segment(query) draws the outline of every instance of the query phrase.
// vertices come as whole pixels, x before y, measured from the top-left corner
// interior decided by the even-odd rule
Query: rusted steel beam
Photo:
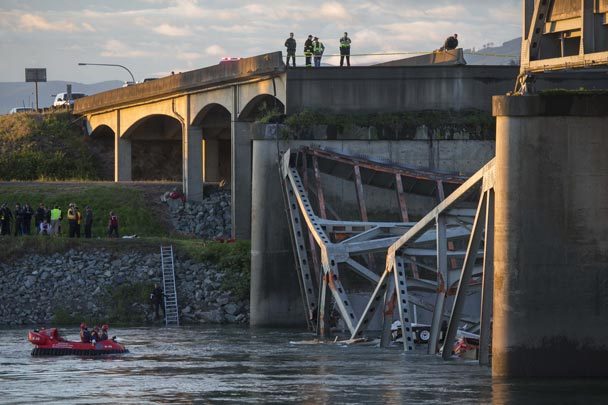
[[[318,248],[312,233],[307,229],[308,238],[310,249],[310,256],[312,260],[313,264],[313,272],[317,281],[317,285],[321,285],[320,273],[321,275],[321,267],[319,259],[319,253]],[[298,153],[298,156],[302,156],[301,163],[301,169],[302,179],[304,186],[305,190],[309,190],[308,173],[308,157],[304,154]]]
[[[355,183],[356,194],[360,212],[361,220],[367,223],[368,219],[367,212],[365,202],[365,198],[363,190],[363,186],[361,178],[360,167],[356,165],[353,168]]]
[[[401,215],[403,222],[409,222],[409,217],[408,213],[407,208],[401,175],[400,173],[396,173],[395,178],[396,190],[400,209]]]
[[[321,218],[325,219],[327,218],[325,206],[325,201],[323,192],[322,187],[321,176],[318,164],[317,156],[313,156],[312,159],[314,173],[316,182],[318,202],[319,204],[319,214]]]
[[[352,166],[358,166],[379,172],[390,173],[388,174],[399,173],[404,176],[425,180],[443,180],[441,181],[457,184],[462,184],[467,178],[462,176],[432,172],[401,167],[397,167],[386,164],[371,162],[364,159],[344,155],[338,153],[304,146],[300,149],[304,153],[316,157],[335,161]]]

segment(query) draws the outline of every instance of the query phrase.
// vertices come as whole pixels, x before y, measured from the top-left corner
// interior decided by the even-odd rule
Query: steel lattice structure
[[[373,317],[379,311],[381,319],[381,345],[386,348],[391,342],[391,322],[400,319],[405,351],[414,350],[414,337],[412,331],[412,308],[416,306],[432,313],[431,335],[427,353],[437,353],[441,325],[444,320],[449,320],[445,342],[453,341],[461,321],[474,326],[481,334],[480,362],[488,363],[492,291],[493,182],[494,162],[490,162],[470,178],[423,171],[375,162],[318,149],[304,147],[296,152],[287,151],[281,158],[281,171],[303,301],[307,310],[309,327],[322,337],[327,337],[329,330],[329,294],[353,342],[378,332],[371,327]],[[342,220],[326,202],[321,181],[323,173],[353,181],[361,221]],[[378,186],[395,190],[402,222],[369,222],[365,202],[364,185]],[[438,204],[417,222],[409,221],[407,200],[412,193],[435,198]],[[357,311],[351,303],[352,292],[344,283],[353,273],[368,282],[364,311]],[[481,316],[462,311],[469,291],[481,291]],[[446,310],[446,300],[453,296],[452,311]],[[443,352],[445,359],[451,355],[451,349]],[[385,261],[381,267],[379,258]],[[426,299],[418,294],[425,293]]]

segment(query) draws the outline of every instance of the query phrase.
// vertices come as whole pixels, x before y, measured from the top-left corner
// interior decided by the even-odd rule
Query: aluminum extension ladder
[[[176,289],[174,265],[173,250],[172,245],[168,246],[161,246],[161,262],[163,278],[164,304],[165,322],[166,326],[179,326],[179,318],[177,296]]]

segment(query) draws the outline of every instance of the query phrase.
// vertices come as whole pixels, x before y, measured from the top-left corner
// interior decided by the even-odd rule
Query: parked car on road
[[[71,97],[72,98],[68,99],[68,93],[64,92],[55,95],[55,99],[53,105],[54,107],[69,106],[73,105],[75,99],[86,97],[86,94],[82,93],[74,93],[76,92],[71,93]]]
[[[33,108],[27,107],[13,107],[9,112],[9,114],[24,113],[29,112],[33,112],[34,110]]]

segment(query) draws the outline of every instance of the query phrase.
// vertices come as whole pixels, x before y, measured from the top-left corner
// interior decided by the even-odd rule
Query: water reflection
[[[0,402],[29,404],[37,402],[80,403],[198,403],[202,402],[338,404],[347,403],[380,403],[384,404],[425,403],[436,404],[541,403],[547,395],[568,390],[555,382],[536,383],[492,381],[489,370],[474,363],[458,362],[445,363],[440,359],[420,354],[403,354],[400,349],[386,350],[374,347],[329,345],[301,345],[289,343],[312,339],[311,334],[294,331],[258,330],[214,326],[208,327],[171,329],[137,328],[113,330],[113,334],[121,337],[131,353],[100,358],[58,357],[31,357],[25,329],[3,330],[0,357]],[[586,397],[593,401],[601,397],[603,386],[599,384]],[[587,395],[582,386],[573,385],[583,398]]]

